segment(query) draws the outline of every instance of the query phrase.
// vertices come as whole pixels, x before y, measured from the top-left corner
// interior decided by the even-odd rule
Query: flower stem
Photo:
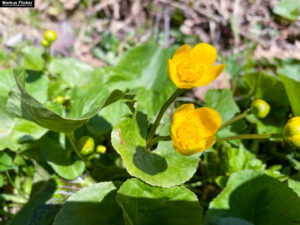
[[[169,136],[158,136],[154,138],[153,138],[151,142],[146,146],[149,148],[150,148],[154,145],[159,141],[170,141],[171,139],[171,137]]]
[[[151,142],[157,128],[164,114],[167,109],[174,101],[179,95],[183,93],[184,89],[181,89],[177,88],[175,92],[173,94],[165,103],[162,107],[153,125],[152,125],[150,130],[148,134],[146,143],[149,144]]]
[[[73,131],[69,133],[66,133],[66,135],[74,150],[78,157],[84,161],[86,163],[87,161],[85,159],[80,153],[77,147],[75,138],[74,133],[74,131]]]
[[[247,109],[246,111],[230,120],[222,125],[220,129],[222,129],[236,122],[237,121],[238,121],[244,118],[249,115],[250,109]]]
[[[245,135],[241,135],[226,137],[217,139],[217,142],[232,140],[250,139],[261,139],[278,138],[282,138],[282,134],[243,134]]]

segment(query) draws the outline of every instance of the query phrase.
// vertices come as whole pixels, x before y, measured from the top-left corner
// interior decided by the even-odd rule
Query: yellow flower
[[[285,126],[283,132],[284,139],[289,143],[293,145],[298,148],[300,148],[300,117],[298,116],[299,117],[294,117],[289,120]]]
[[[212,46],[206,43],[200,43],[191,49],[189,45],[185,44],[178,49],[173,56],[173,58],[168,60],[168,72],[170,78],[178,88],[183,88],[188,89],[192,88],[206,85],[210,83],[216,79],[222,72],[226,64],[212,66],[217,58],[217,54],[216,49]]]
[[[173,143],[174,149],[179,153],[183,155],[190,155],[207,150],[209,148],[214,144],[216,136],[215,135],[222,123],[222,120],[219,114],[214,110],[210,108],[206,107],[199,108],[195,110],[194,104],[184,104],[178,108],[175,112],[173,116],[171,128],[171,136]]]

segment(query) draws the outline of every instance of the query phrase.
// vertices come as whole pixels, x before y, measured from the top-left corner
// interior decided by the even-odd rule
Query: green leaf
[[[297,181],[292,179],[288,179],[288,185],[293,191],[294,189],[295,194],[296,192],[297,194],[300,199],[300,181]]]
[[[45,61],[43,57],[44,52],[42,49],[32,46],[27,46],[22,50],[23,56],[24,54],[23,64],[26,69],[35,70],[43,70],[45,65]]]
[[[77,192],[68,199],[56,216],[53,225],[94,225],[98,224],[105,225],[123,225],[122,213],[121,209],[118,205],[116,201],[116,194],[117,188],[114,183],[110,182],[101,182],[103,183],[93,184]]]
[[[195,225],[202,225],[202,209],[195,194],[184,187],[176,187],[178,186],[167,188],[153,187],[137,179],[129,179],[120,188],[117,195],[118,202],[122,208],[124,217],[128,222],[127,225],[151,225],[155,224],[164,225],[184,225],[188,224]]]
[[[84,162],[78,159],[73,155],[71,153],[72,149],[65,149],[60,145],[58,141],[50,138],[43,138],[40,143],[39,150],[41,154],[46,161],[53,169],[58,175],[66,179],[71,180],[75,179],[80,176],[81,176],[84,171],[85,167]]]
[[[2,187],[4,183],[4,180],[2,175],[0,173],[0,187]]]
[[[53,204],[53,202],[47,202],[53,195],[56,189],[56,185],[55,181],[51,179],[40,188],[30,199],[17,215],[12,218],[8,225],[48,225],[52,223],[54,217],[58,211],[61,206],[57,204]]]
[[[0,152],[0,172],[3,171],[4,171],[11,168],[12,166],[12,159],[8,154],[4,152]]]
[[[232,95],[229,89],[223,89],[219,90],[215,89],[209,89],[206,94],[205,99],[206,106],[216,110],[220,115],[222,119],[223,124],[227,122],[239,113],[240,113],[240,111],[232,96]],[[217,135],[220,137],[232,136],[237,134],[237,132],[245,128],[246,126],[245,121],[242,120],[229,126],[224,129],[220,130]]]
[[[18,90],[14,89],[10,97],[7,105],[10,112],[18,116],[32,121],[44,127],[54,131],[68,133],[83,125],[89,119],[98,113],[104,107],[126,96],[124,92],[117,90],[111,92],[103,85],[100,90],[96,83],[92,86],[88,85],[83,89],[75,88],[72,90],[71,111],[68,117],[59,114],[51,110],[34,98],[24,87],[24,81],[26,77],[26,72],[21,70],[14,73],[17,84]]]
[[[219,223],[216,225],[255,225],[246,221],[239,218],[229,217],[227,217],[229,218],[224,218],[220,219]]]
[[[283,84],[277,77],[273,76],[263,73],[251,73],[244,76],[243,77],[250,88],[254,93],[255,98],[256,98],[262,99],[268,102],[271,106],[271,110],[272,110],[272,106],[275,105],[288,106],[289,104],[288,98]]]
[[[117,126],[113,129],[112,136],[112,145],[121,156],[125,163],[126,168],[130,175],[137,177],[152,185],[166,187],[181,184],[190,179],[196,171],[198,165],[199,157],[198,155],[188,156],[183,156],[177,153],[173,148],[171,141],[163,141],[159,142],[158,147],[150,152],[146,148],[146,143],[145,138],[147,134],[147,121],[144,114],[139,112],[132,118],[123,118]]]
[[[220,149],[217,150],[220,156],[220,169],[222,173],[229,174],[240,171],[241,170],[251,169],[257,171],[263,171],[265,166],[262,161],[256,158],[255,154],[252,153],[248,150],[241,144],[238,148],[232,146],[228,143],[223,143]]]
[[[236,114],[240,112],[239,108],[238,107],[234,101],[230,91],[229,89],[223,89],[219,90],[215,89],[209,89],[206,94],[205,98],[205,102],[207,106],[212,108],[218,112],[222,118],[223,123],[227,122],[228,121],[233,118]]]
[[[86,125],[89,132],[96,136],[101,136],[105,134],[108,134],[112,129],[119,121],[122,117],[123,115],[131,113],[130,109],[129,108],[126,104],[121,101],[118,101],[110,105],[105,108],[95,116],[88,121],[87,125]]]
[[[273,9],[273,13],[274,13],[285,18],[290,20],[295,21],[298,19],[299,15],[300,1],[298,0],[281,0],[281,1],[277,3]]]
[[[27,149],[27,145],[24,144],[35,140],[40,138],[47,130],[30,121],[25,120],[16,118],[11,114],[7,112],[6,107],[7,100],[10,89],[15,85],[15,79],[14,81],[12,70],[2,70],[0,73],[0,150],[8,148],[14,151]],[[31,82],[28,82],[28,88],[32,90],[40,99],[44,99],[47,93],[47,89],[45,85],[46,81],[38,76],[32,77],[33,72],[29,74],[31,74],[30,78]],[[41,91],[36,91],[37,86],[42,87]]]
[[[244,219],[256,225],[263,225],[267,224],[278,225],[292,225],[300,222],[300,199],[295,192],[294,192],[285,184],[271,177],[250,170],[248,171],[241,171],[231,175],[224,190],[210,203],[206,221],[207,219],[208,224],[218,224],[219,220],[226,217],[236,217]]]
[[[169,48],[163,49],[152,43],[148,43],[134,48],[124,54],[117,66],[111,69],[109,80],[109,85],[113,88],[118,88],[123,90],[130,89],[136,89],[136,98],[139,102],[138,109],[149,116],[150,119],[155,116],[168,98],[172,95],[176,88],[168,76],[167,67],[168,60],[172,55],[175,49]]]
[[[278,73],[280,74],[278,74],[282,81],[285,87],[289,100],[290,104],[291,104],[292,110],[295,116],[300,116],[300,97],[299,99],[300,93],[300,78],[298,77],[293,76],[293,74],[288,75]],[[285,71],[279,70],[279,71],[283,72],[287,72]]]
[[[62,83],[72,88],[76,86],[80,86],[90,81],[92,77],[94,70],[92,67],[87,64],[82,63],[75,59],[71,58],[55,58],[50,62],[49,66],[49,70],[50,74],[55,75],[58,77],[60,83]]]

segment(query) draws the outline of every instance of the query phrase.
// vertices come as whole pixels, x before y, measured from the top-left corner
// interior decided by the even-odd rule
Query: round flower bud
[[[102,145],[98,145],[96,148],[96,152],[103,154],[105,154],[107,149],[106,150],[106,146]]]
[[[94,150],[95,142],[94,144],[94,139],[91,137],[87,136],[83,136],[79,141],[78,144],[79,150],[80,148],[80,153],[83,155],[87,155],[91,154]]]
[[[65,99],[63,96],[57,96],[55,99],[55,103],[61,104],[64,103]]]
[[[53,31],[51,30],[47,30],[46,32],[45,30],[44,37],[47,41],[51,43],[55,41],[57,38],[57,34]]]
[[[51,44],[50,42],[45,39],[42,39],[40,43],[44,48],[49,48]]]
[[[254,100],[251,104],[251,109],[253,114],[255,115],[259,118],[263,119],[264,118],[269,114],[270,110],[270,105],[265,101],[261,99],[258,99]]]
[[[298,116],[299,117],[294,117],[289,120],[286,124],[283,130],[283,135],[285,140],[289,143],[295,146],[295,147],[300,148],[300,117]]]

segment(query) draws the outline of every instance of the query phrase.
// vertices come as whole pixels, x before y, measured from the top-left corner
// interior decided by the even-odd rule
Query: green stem
[[[245,135],[241,135],[226,137],[217,139],[217,142],[232,140],[250,139],[261,139],[278,138],[282,138],[282,134],[243,134]]]
[[[183,93],[184,89],[181,89],[177,88],[175,92],[173,94],[165,103],[162,107],[157,117],[148,134],[146,143],[149,144],[151,142],[157,128],[164,114],[167,109],[174,101],[179,95]]]
[[[158,136],[154,138],[153,138],[151,142],[149,143],[147,147],[150,148],[154,145],[159,141],[170,141],[171,139],[171,137],[169,136]]]
[[[21,190],[18,188],[17,187],[11,177],[8,171],[5,171],[7,178],[9,182],[13,187],[14,188],[15,188],[17,192],[24,201],[24,198],[26,202],[28,200],[28,196]]]
[[[80,152],[77,147],[76,142],[75,136],[74,135],[74,131],[73,131],[69,133],[66,133],[66,135],[74,150],[78,157],[84,161],[85,163],[87,162],[84,157],[80,154]]]
[[[230,120],[222,125],[220,129],[222,129],[236,122],[237,121],[238,121],[244,118],[249,115],[250,109],[248,109],[243,113]]]

